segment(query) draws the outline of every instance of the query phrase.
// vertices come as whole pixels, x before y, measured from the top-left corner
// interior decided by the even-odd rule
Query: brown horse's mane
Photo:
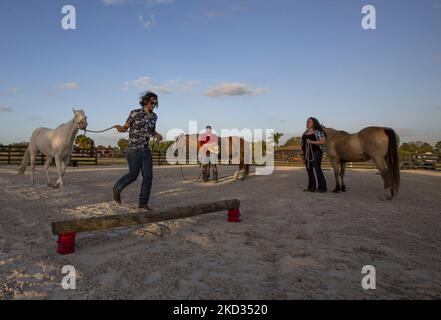
[[[341,130],[335,130],[337,129],[322,126],[323,129],[327,129],[331,131],[335,134],[349,134],[348,132]],[[325,134],[326,136],[326,131]]]

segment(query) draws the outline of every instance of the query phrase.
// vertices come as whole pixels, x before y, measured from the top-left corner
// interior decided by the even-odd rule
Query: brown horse
[[[245,151],[247,147],[249,151],[249,143],[242,138],[238,137],[219,137],[218,140],[219,151],[218,156],[218,160],[227,161],[230,163],[239,165],[239,170],[234,175],[235,180],[241,172],[243,181],[249,174],[250,168],[250,161],[245,161],[246,157],[250,158],[248,154]],[[174,153],[175,157],[179,157],[178,156],[185,146],[185,147],[188,152],[190,143],[197,143],[197,149],[198,155],[202,146],[201,141],[199,141],[197,134],[189,135],[182,134],[176,138],[176,147]],[[203,170],[206,170],[209,178],[211,163],[203,166]],[[228,150],[225,150],[225,146],[228,146]]]
[[[379,171],[384,182],[385,198],[388,200],[397,195],[400,183],[400,178],[398,152],[399,138],[393,129],[381,127],[368,127],[354,134],[323,127],[326,138],[326,150],[330,161],[333,167],[336,182],[336,186],[333,192],[347,191],[344,182],[345,168],[347,162],[363,162],[371,159],[374,163]]]

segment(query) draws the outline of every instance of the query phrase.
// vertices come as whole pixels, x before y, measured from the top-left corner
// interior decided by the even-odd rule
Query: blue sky
[[[209,123],[215,128],[269,128],[285,133],[285,137],[302,133],[308,116],[315,116],[327,126],[355,132],[368,125],[390,126],[396,129],[404,141],[425,140],[433,143],[441,139],[441,0],[390,0],[386,1],[330,0],[97,0],[44,1],[3,0],[0,4],[0,142],[4,144],[28,140],[33,130],[39,126],[54,127],[71,119],[71,107],[84,108],[89,118],[89,129],[102,129],[125,120],[130,110],[137,106],[138,94],[147,89],[156,90],[160,97],[158,130],[163,133],[172,128],[187,129],[189,120],[197,120],[202,128]],[[366,31],[361,28],[361,8],[367,4],[375,5],[377,12],[377,30]],[[67,4],[75,5],[77,17],[77,30],[63,30],[61,8]],[[112,134],[91,135],[97,143],[114,145],[122,135]]]

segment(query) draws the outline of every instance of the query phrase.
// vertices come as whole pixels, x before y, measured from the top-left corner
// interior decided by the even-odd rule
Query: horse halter
[[[76,120],[76,116],[73,121],[79,128],[79,129],[84,130],[86,129],[88,124],[86,119],[81,119],[78,123]]]

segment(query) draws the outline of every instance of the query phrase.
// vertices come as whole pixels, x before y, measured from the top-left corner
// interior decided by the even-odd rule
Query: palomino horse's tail
[[[30,160],[30,151],[28,146],[24,155],[20,166],[18,170],[18,174],[23,175],[25,172]]]
[[[388,150],[387,154],[385,158],[387,165],[389,178],[392,194],[392,196],[396,196],[398,194],[400,182],[400,174],[398,152],[398,141],[397,136],[393,129],[387,128],[386,127],[385,132],[388,137],[389,142],[388,143]]]

